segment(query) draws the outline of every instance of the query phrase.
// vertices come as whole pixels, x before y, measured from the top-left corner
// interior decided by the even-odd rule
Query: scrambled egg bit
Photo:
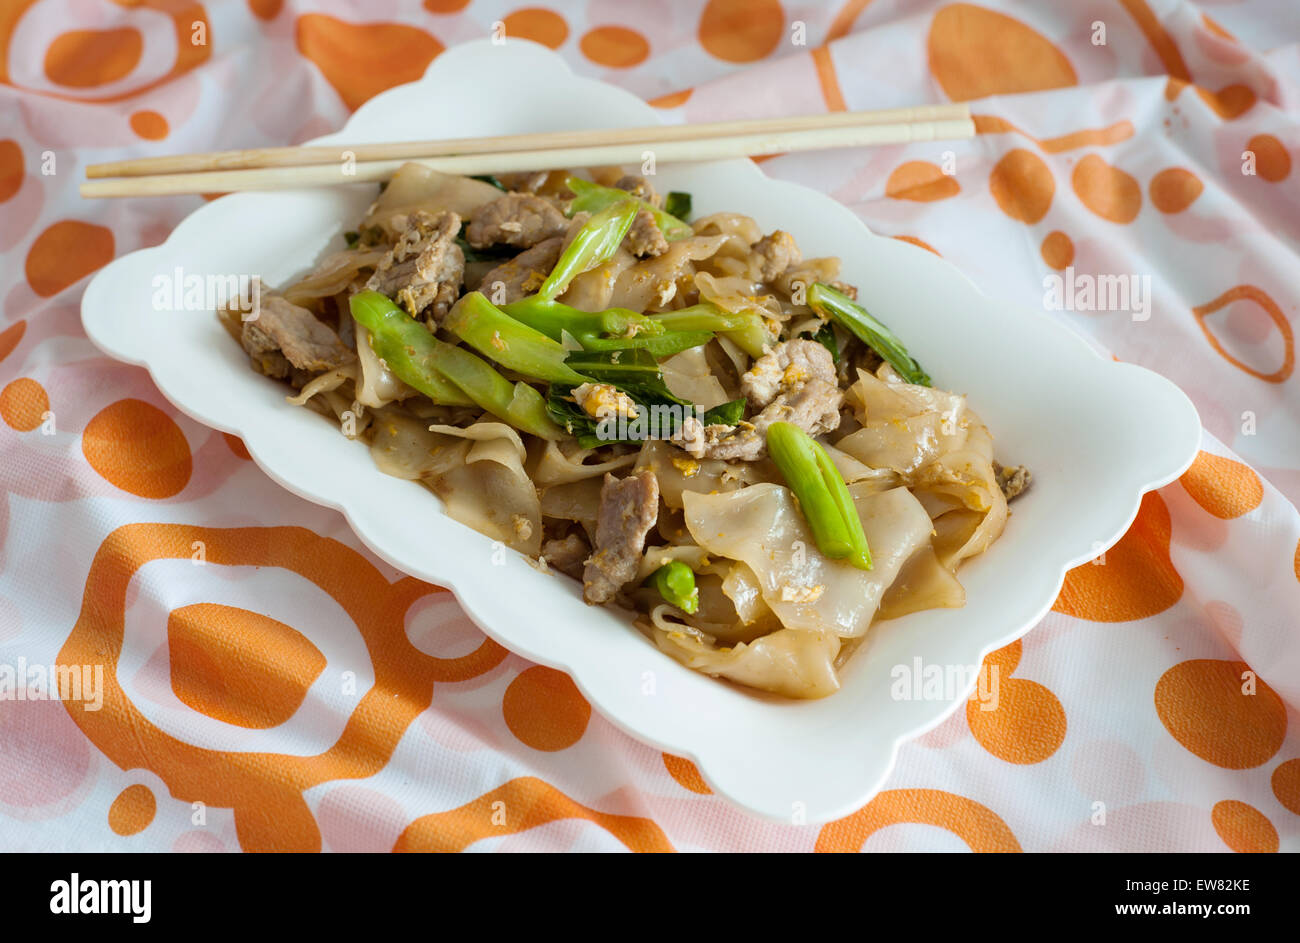
[[[801,604],[809,604],[815,602],[825,591],[825,585],[805,586],[786,584],[781,587],[781,601]]]
[[[637,407],[631,397],[608,384],[592,383],[585,383],[573,389],[573,395],[580,408],[593,418],[604,419],[619,417],[634,419],[637,414]]]
[[[696,476],[700,470],[700,465],[698,461],[688,458],[673,455],[670,459],[672,465],[686,478],[691,478]]]

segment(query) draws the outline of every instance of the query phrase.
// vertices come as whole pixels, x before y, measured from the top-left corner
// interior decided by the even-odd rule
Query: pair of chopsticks
[[[81,196],[99,198],[289,189],[388,180],[404,162],[415,161],[442,172],[476,175],[608,165],[642,164],[649,150],[657,163],[711,160],[821,149],[968,138],[976,133],[966,103],[782,118],[634,128],[606,129],[396,143],[262,148],[138,159],[87,166]]]

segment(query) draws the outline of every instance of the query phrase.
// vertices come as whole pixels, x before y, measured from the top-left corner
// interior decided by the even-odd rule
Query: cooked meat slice
[[[641,559],[647,534],[657,521],[659,493],[658,482],[651,468],[643,468],[620,480],[606,473],[601,493],[595,540],[595,551],[587,562],[584,572],[584,598],[588,603],[601,604],[612,600],[621,587],[635,577]]]
[[[569,222],[555,205],[546,199],[531,194],[509,193],[487,204],[476,212],[466,231],[466,239],[472,247],[480,249],[499,244],[529,248],[555,236],[562,236],[568,228]]]
[[[641,257],[658,257],[670,248],[667,240],[658,226],[653,215],[649,210],[643,208],[637,213],[624,241],[624,246],[634,255]]]
[[[254,319],[242,322],[241,343],[258,371],[268,376],[282,378],[290,375],[292,368],[317,373],[332,369],[355,359],[355,352],[346,347],[332,328],[316,318],[311,311],[293,304],[279,295],[264,295],[261,300],[258,316]]]
[[[789,392],[816,377],[836,386],[836,368],[829,350],[819,342],[807,339],[793,339],[776,344],[769,352],[755,361],[750,370],[740,378],[740,388],[755,409],[763,409],[781,394]]]
[[[838,427],[840,420],[839,408],[844,396],[836,385],[820,379],[812,379],[792,392],[782,394],[749,421],[742,421],[734,427],[716,424],[702,426],[694,419],[687,419],[671,440],[694,458],[736,461],[757,461],[767,455],[766,436],[768,427],[774,422],[781,421],[792,423],[815,437]]]
[[[458,299],[463,279],[465,262],[463,252],[455,242],[461,223],[459,215],[448,210],[434,215],[422,209],[410,215],[395,246],[378,264],[366,287],[393,298],[415,318],[429,309],[429,316],[436,322],[446,314]]]
[[[760,435],[752,423],[743,421],[734,427],[718,424],[705,425],[696,418],[687,418],[671,441],[696,459],[709,459],[753,461],[766,455],[765,433]]]
[[[1027,491],[1032,483],[1032,473],[1024,466],[1005,467],[995,461],[993,464],[996,480],[1006,499],[1010,501]]]
[[[614,185],[616,189],[622,190],[657,207],[661,205],[661,199],[651,184],[644,176],[630,174],[622,177]]]
[[[563,236],[556,236],[542,242],[489,270],[484,276],[479,287],[494,304],[509,304],[537,291],[550,273],[559,258],[563,241]]]
[[[769,282],[776,278],[792,264],[801,261],[801,253],[793,237],[786,231],[776,230],[772,233],[762,238],[754,245],[753,250],[760,258],[760,269],[759,276],[762,281]]]
[[[770,352],[757,360],[749,371],[741,377],[740,386],[752,406],[762,411],[747,422],[741,422],[735,428],[719,425],[701,427],[697,420],[687,420],[673,441],[695,458],[754,461],[766,455],[766,431],[774,421],[790,422],[814,437],[838,427],[843,396],[838,384],[835,366],[828,350],[819,343],[803,338],[778,343]]]
[[[840,424],[840,408],[843,402],[843,394],[833,379],[829,381],[819,378],[812,378],[801,385],[779,395],[752,420],[754,427],[765,435],[767,426],[776,421],[790,422],[814,437],[835,430]]]
[[[585,561],[591,549],[587,541],[581,534],[572,533],[564,537],[547,539],[541,546],[541,555],[546,561],[547,565],[577,579],[581,579]]]

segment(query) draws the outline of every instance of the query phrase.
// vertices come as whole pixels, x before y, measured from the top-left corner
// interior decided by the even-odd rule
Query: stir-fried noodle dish
[[[938,389],[894,333],[857,302],[857,288],[840,280],[839,258],[804,258],[793,236],[732,211],[693,217],[689,193],[659,194],[647,179],[608,168],[473,178],[443,174],[414,163],[401,167],[338,250],[300,280],[263,296],[251,312],[229,307],[221,315],[258,372],[291,386],[289,403],[318,411],[366,446],[383,473],[421,482],[442,499],[447,515],[580,584],[587,603],[624,607],[657,648],[694,670],[789,697],[818,698],[838,690],[839,670],[875,621],[965,602],[959,567],[999,539],[1007,519],[1007,502],[1029,486],[1028,471],[995,462],[992,436],[964,396]]]

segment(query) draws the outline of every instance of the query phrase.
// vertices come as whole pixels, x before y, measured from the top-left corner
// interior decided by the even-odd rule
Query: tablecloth
[[[1089,0],[1050,2],[907,0],[552,1],[524,8],[515,0],[247,0],[8,0],[0,12],[0,849],[45,850],[1022,850],[1271,851],[1300,849],[1300,433],[1294,333],[1300,294],[1300,7],[1291,0]],[[989,656],[1004,678],[997,710],[965,709],[903,749],[883,791],[855,815],[824,826],[757,821],[712,794],[692,764],[633,741],[594,713],[566,675],[509,654],[473,627],[449,593],[402,576],[364,550],[338,514],[287,495],[253,465],[240,442],[179,415],[139,369],[105,359],[82,333],[77,309],[87,275],[117,255],[161,242],[200,198],[83,202],[76,192],[85,164],[128,156],[293,143],[333,130],[369,96],[417,76],[444,48],[493,33],[555,47],[575,69],[646,97],[673,123],[969,100],[980,132],[974,140],[766,157],[764,172],[830,193],[876,230],[948,258],[989,294],[1064,322],[1103,352],[1165,374],[1192,397],[1205,425],[1200,456],[1181,480],[1146,496],[1132,529],[1102,557],[1071,572],[1050,614],[1023,639]],[[102,655],[99,710],[50,698],[48,681],[63,650]]]

